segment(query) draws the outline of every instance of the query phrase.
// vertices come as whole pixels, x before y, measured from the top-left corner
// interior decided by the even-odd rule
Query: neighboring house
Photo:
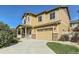
[[[79,32],[79,20],[74,20],[76,21],[71,21],[71,22],[70,25],[71,23],[71,28],[72,32]]]
[[[34,39],[45,40],[58,40],[62,34],[70,32],[70,17],[69,12],[67,7],[57,7],[57,8],[49,10],[50,11],[45,11],[38,14],[28,13],[24,13],[23,17],[22,18],[22,25],[18,25],[16,29],[17,29],[17,37],[21,38],[24,37],[30,37]]]

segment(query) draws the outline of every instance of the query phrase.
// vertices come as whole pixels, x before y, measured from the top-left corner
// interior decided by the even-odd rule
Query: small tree
[[[71,42],[78,42],[79,40],[79,33],[75,32],[71,39]]]
[[[10,30],[10,26],[9,28],[8,24],[4,24],[3,22],[0,22],[0,29],[5,30]]]
[[[59,40],[62,41],[69,41],[69,36],[67,34],[63,34],[60,38]]]

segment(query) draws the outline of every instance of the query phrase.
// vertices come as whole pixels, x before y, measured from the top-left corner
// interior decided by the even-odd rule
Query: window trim
[[[38,22],[42,22],[43,18],[43,16],[42,15],[38,16],[37,15],[37,20]],[[42,17],[42,20],[40,21],[38,21],[38,17],[42,16],[40,17]]]
[[[26,24],[26,19],[24,19],[23,22],[23,24]]]
[[[54,12],[50,12],[49,15],[49,20],[55,19],[56,17],[56,15],[55,10]],[[53,13],[54,13],[54,18],[50,19],[50,14]]]
[[[22,20],[22,24],[24,24],[24,20],[26,20],[26,18],[25,16]]]
[[[30,22],[30,16],[27,16],[27,21]],[[28,19],[29,17],[29,21]]]

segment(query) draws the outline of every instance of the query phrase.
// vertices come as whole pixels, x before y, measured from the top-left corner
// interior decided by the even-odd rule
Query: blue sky
[[[18,6],[14,5],[3,5],[5,6],[1,5],[0,6],[0,21],[1,21],[7,24],[12,28],[17,28],[15,27],[19,24],[21,24],[22,18],[21,20],[22,15],[26,12],[38,13],[45,10],[49,10],[54,8],[55,7],[57,6],[53,5],[24,5],[26,6],[22,5],[16,5]],[[72,5],[67,7],[69,7],[69,12],[72,20],[75,20],[79,18],[79,15],[77,11],[79,10],[79,6],[77,5]]]

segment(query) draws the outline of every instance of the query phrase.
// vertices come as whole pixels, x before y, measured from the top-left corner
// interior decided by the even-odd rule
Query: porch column
[[[27,30],[25,26],[25,37],[27,37]]]
[[[18,36],[18,28],[17,30],[17,38]]]
[[[22,28],[20,28],[20,33],[22,39]]]

